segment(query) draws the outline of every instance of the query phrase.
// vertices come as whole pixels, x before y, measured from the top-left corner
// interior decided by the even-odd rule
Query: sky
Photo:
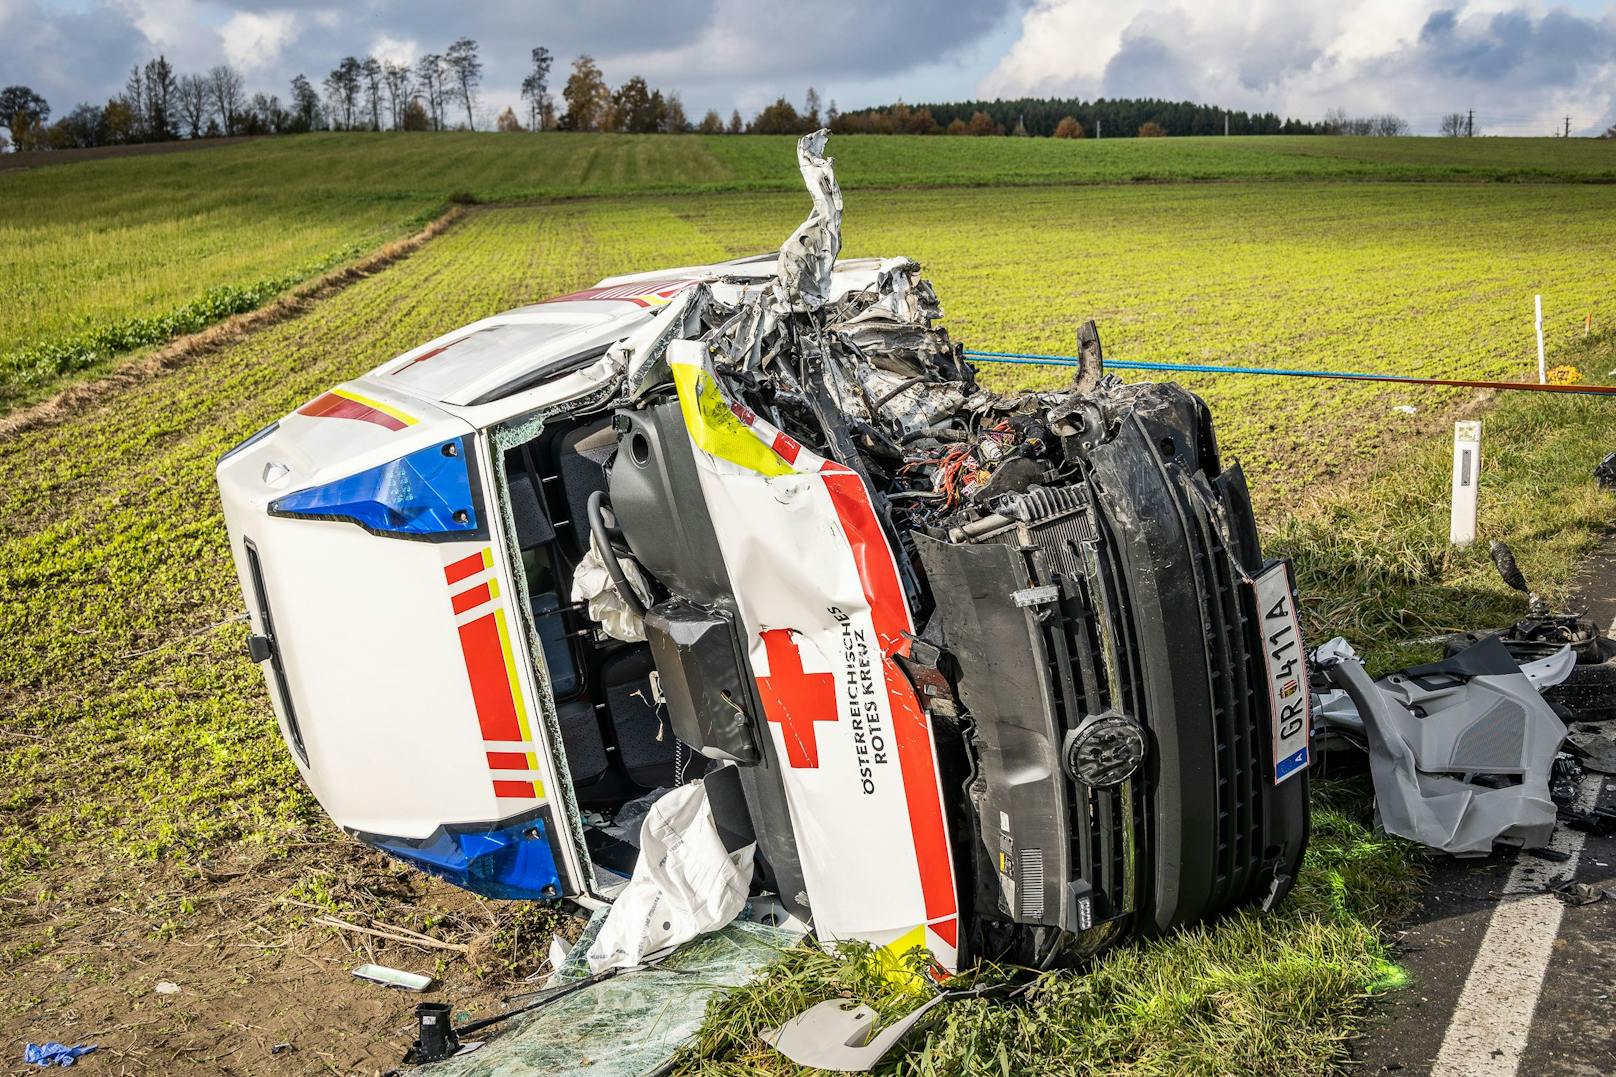
[[[558,94],[571,61],[582,52],[594,56],[613,86],[636,74],[681,97],[692,120],[709,108],[748,115],[782,95],[800,105],[810,84],[843,109],[890,103],[1028,96],[1142,96],[1183,99],[1316,121],[1335,106],[1354,114],[1396,112],[1419,133],[1435,133],[1443,113],[1475,109],[1478,133],[1529,136],[1561,131],[1569,115],[1572,134],[1596,134],[1616,123],[1616,2],[1512,0],[1012,0],[822,0],[817,4],[771,0],[661,0],[654,4],[570,0],[364,0],[344,4],[299,0],[0,0],[0,85],[27,84],[44,95],[59,116],[81,101],[101,103],[119,91],[131,65],[162,53],[184,73],[229,61],[244,73],[249,90],[287,95],[289,79],[302,72],[316,84],[346,54],[407,60],[467,35],[479,41],[485,65],[479,127],[509,104],[523,114],[518,92],[532,46],[546,45],[557,58],[550,89]]]

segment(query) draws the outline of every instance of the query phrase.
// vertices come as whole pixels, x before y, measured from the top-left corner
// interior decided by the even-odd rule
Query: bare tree
[[[193,74],[181,77],[178,84],[177,97],[179,112],[186,125],[188,137],[194,139],[200,137],[206,128],[211,110],[209,82],[205,77]]]
[[[363,89],[371,116],[371,130],[381,130],[381,105],[383,89],[383,69],[381,63],[374,57],[367,57],[361,62],[360,72]]]
[[[803,118],[805,126],[811,130],[819,128],[822,124],[820,115],[821,103],[820,96],[815,88],[810,85],[805,95],[805,104]]]
[[[136,64],[131,68],[122,98],[130,112],[133,129],[131,133],[136,141],[146,138],[147,118],[145,113],[146,101],[144,78],[140,65]]]
[[[342,129],[352,129],[362,81],[362,64],[356,57],[348,56],[343,58],[324,80],[327,95],[331,102],[334,121],[339,117]]]
[[[536,131],[542,129],[549,102],[547,79],[552,65],[552,56],[547,48],[541,46],[533,48],[531,53],[532,69],[522,82],[521,95],[529,103],[530,119],[530,130]]]
[[[1443,116],[1440,123],[1440,134],[1447,137],[1461,137],[1465,135],[1467,126],[1466,114],[1461,112],[1454,112]]]
[[[161,54],[158,58],[148,61],[144,70],[145,113],[149,130],[149,136],[155,140],[167,140],[176,134],[175,114],[177,109],[178,81],[171,66]]]
[[[663,132],[676,134],[687,133],[692,128],[679,94],[671,92],[666,95],[661,128]]]
[[[228,136],[234,133],[236,116],[243,106],[244,83],[241,74],[228,64],[220,64],[210,69],[207,76],[213,104],[223,131]]]
[[[443,123],[444,81],[445,72],[443,55],[430,52],[419,59],[416,66],[416,76],[421,86],[427,111],[434,130],[441,130]]]
[[[389,110],[392,128],[397,130],[402,128],[402,111],[410,96],[411,70],[408,64],[399,64],[389,60],[384,65],[383,76],[389,100]]]
[[[444,59],[453,80],[455,92],[465,107],[468,121],[468,128],[475,130],[474,111],[476,89],[480,84],[483,68],[477,43],[472,39],[464,37],[454,42],[446,51]]]

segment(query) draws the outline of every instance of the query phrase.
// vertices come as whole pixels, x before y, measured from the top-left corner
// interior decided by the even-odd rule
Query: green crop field
[[[47,393],[63,373],[103,366],[119,353],[251,308],[291,285],[414,230],[454,199],[504,201],[634,193],[800,189],[789,137],[421,134],[289,136],[190,152],[98,160],[0,172],[0,200],[9,208],[0,242],[0,408]],[[1257,180],[1616,181],[1616,144],[1583,140],[1523,139],[1456,140],[1283,137],[1082,140],[858,137],[837,138],[832,147],[846,189]]]
[[[245,626],[212,481],[213,462],[228,446],[326,388],[454,325],[615,273],[750,254],[776,246],[806,211],[796,191],[618,197],[479,209],[402,261],[168,371],[122,380],[18,426],[0,460],[0,751],[8,780],[0,805],[0,1026],[14,1040],[71,1019],[97,1029],[125,1069],[368,1071],[391,1067],[404,1041],[406,1003],[351,989],[346,971],[361,959],[438,972],[448,996],[477,1013],[498,1006],[498,987],[533,968],[554,920],[532,908],[476,900],[366,852],[334,830],[302,787],[274,728],[261,679],[241,653]],[[1616,364],[1604,255],[1616,238],[1611,188],[1588,184],[1351,183],[1310,179],[1252,183],[883,190],[855,167],[869,139],[832,144],[847,165],[846,254],[911,254],[928,265],[956,336],[975,347],[1068,352],[1076,324],[1095,316],[1109,355],[1509,378],[1531,367],[1530,296],[1547,296],[1551,357],[1601,381]],[[1088,973],[1047,976],[1025,1008],[959,1007],[905,1067],[919,1073],[1031,1072],[1044,1065],[1109,1072],[1320,1072],[1336,1058],[1365,996],[1400,981],[1378,927],[1408,905],[1415,866],[1404,847],[1370,832],[1361,791],[1325,783],[1317,796],[1314,845],[1297,894],[1279,912],[1116,951]],[[1471,394],[1327,382],[1201,377],[1186,382],[1210,400],[1226,453],[1247,464],[1269,548],[1297,560],[1312,640],[1342,630],[1381,664],[1421,653],[1409,640],[1509,619],[1519,608],[1480,550],[1446,552],[1446,421],[1479,405]],[[1587,471],[1616,437],[1608,401],[1513,395],[1490,404],[1482,534],[1514,541],[1528,578],[1554,596],[1613,512]],[[751,1034],[789,1008],[847,987],[889,1008],[907,1006],[858,967],[802,950],[757,986],[722,1000],[685,1062],[709,1072],[779,1071]],[[326,239],[284,256],[316,265],[422,221],[464,169],[495,195],[527,189],[468,162],[421,167],[416,193],[360,198],[347,142],[328,140]],[[670,139],[564,143],[610,161],[574,162],[570,183],[647,183]],[[163,242],[249,251],[271,218],[224,216],[191,229],[170,219]],[[332,931],[316,915],[418,929],[467,952],[424,951]],[[73,167],[81,177],[101,168],[220,169],[225,154],[284,152],[269,144]],[[151,258],[179,300],[229,275],[226,262],[179,268],[154,239]],[[35,192],[37,205],[96,233],[93,198]],[[749,183],[796,186],[763,176],[772,140],[714,140],[704,153],[756,152]],[[983,368],[998,387],[1057,384],[1059,369]],[[1014,167],[1073,147],[994,140]],[[64,325],[140,309],[63,303]],[[919,140],[896,147],[914,155],[962,146],[967,164],[982,142]],[[1299,139],[1295,155],[1312,160],[1329,142]],[[151,995],[157,979],[183,985],[170,1002]],[[1118,153],[1198,152],[1134,142]],[[465,138],[468,157],[503,140]],[[244,274],[285,272],[271,257]],[[1601,331],[1580,337],[1590,307]]]

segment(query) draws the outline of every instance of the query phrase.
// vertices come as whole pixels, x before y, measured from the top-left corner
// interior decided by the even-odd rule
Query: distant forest
[[[1141,135],[1221,135],[1226,132],[1239,135],[1336,133],[1326,124],[1283,118],[1271,112],[1251,113],[1191,102],[1154,99],[1051,99],[1023,98],[1014,100],[972,101],[884,106],[840,113],[832,127],[844,133],[931,133],[914,129],[930,120],[937,132],[1013,134],[1072,137],[1135,137]],[[1070,125],[1061,131],[1062,120],[1073,119],[1079,127],[1075,133]],[[993,131],[982,131],[983,116],[992,123]]]

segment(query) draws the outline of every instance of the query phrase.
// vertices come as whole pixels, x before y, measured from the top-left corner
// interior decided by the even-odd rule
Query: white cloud
[[[385,63],[389,61],[399,64],[408,65],[413,63],[423,51],[414,39],[402,40],[385,34],[376,38],[370,46],[368,54]]]
[[[1036,0],[1022,15],[1021,35],[978,88],[980,96],[1149,96],[1200,101],[1315,120],[1336,105],[1355,113],[1394,112],[1406,117],[1418,131],[1433,132],[1442,113],[1474,107],[1488,133],[1543,134],[1570,109],[1574,131],[1590,129],[1616,105],[1616,15],[1578,15],[1537,0],[1398,0],[1259,0],[1237,5],[1168,0]]]
[[[297,37],[299,20],[293,11],[280,10],[262,13],[239,12],[231,16],[220,29],[219,36],[227,61],[248,74],[275,66],[287,46]]]

